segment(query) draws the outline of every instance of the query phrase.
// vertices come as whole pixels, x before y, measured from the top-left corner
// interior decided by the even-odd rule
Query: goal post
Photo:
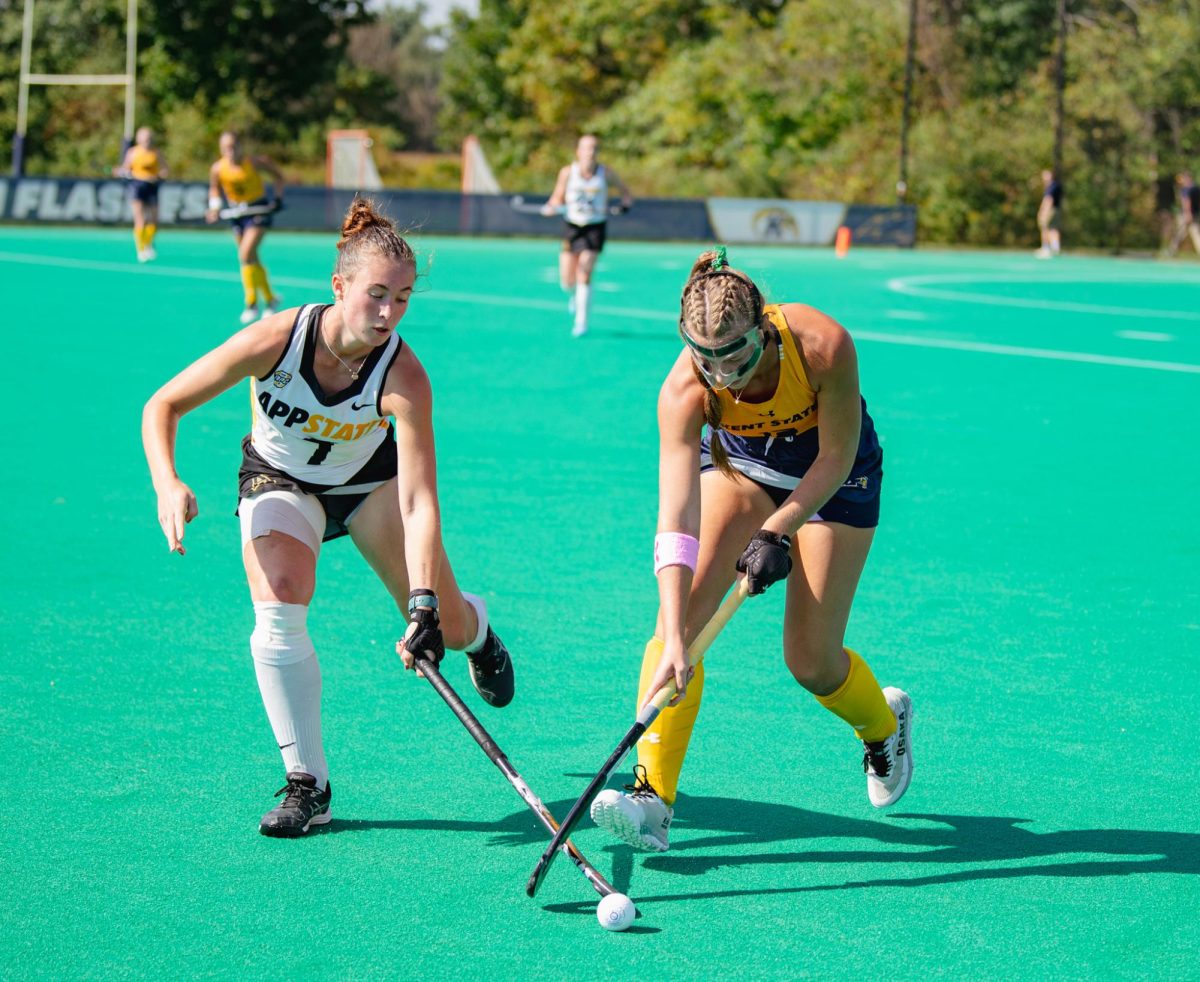
[[[136,73],[138,0],[127,0],[125,72],[117,74],[48,74],[31,72],[35,0],[24,0],[21,49],[18,89],[17,121],[12,150],[12,177],[21,177],[24,173],[26,136],[28,119],[28,90],[31,85],[123,86],[125,90],[124,123],[122,154],[132,144],[134,136],[134,112],[136,89]]]
[[[465,194],[501,194],[501,189],[491,169],[477,137],[470,135],[464,139],[462,146],[462,189]]]
[[[383,184],[372,154],[373,143],[367,130],[332,130],[327,133],[326,187],[359,190],[377,190],[383,188]]]

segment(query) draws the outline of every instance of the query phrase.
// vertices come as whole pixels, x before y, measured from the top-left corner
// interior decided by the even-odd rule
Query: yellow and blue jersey
[[[734,469],[763,487],[779,506],[809,470],[819,453],[819,408],[817,395],[807,377],[797,344],[778,305],[767,305],[764,310],[779,337],[779,379],[775,394],[760,403],[737,399],[727,390],[718,391],[722,414],[719,438]],[[860,439],[851,473],[832,499],[819,509],[815,518],[861,527],[874,527],[878,524],[879,498],[882,475],[882,452],[871,415],[862,399]],[[701,443],[701,470],[712,470],[711,433],[706,430]]]
[[[161,157],[156,149],[134,145],[130,149],[127,160],[129,175],[133,180],[145,181],[149,182],[158,180],[162,165]]]
[[[247,204],[256,203],[265,197],[265,186],[262,178],[249,156],[242,158],[241,162],[236,164],[223,157],[217,162],[217,179],[223,194],[230,204]]]
[[[721,405],[723,430],[739,436],[767,436],[787,431],[797,434],[817,427],[818,411],[816,394],[808,380],[794,339],[778,305],[768,305],[763,309],[780,338],[780,377],[776,391],[767,401],[756,403],[736,399],[728,389],[718,390],[717,395]]]

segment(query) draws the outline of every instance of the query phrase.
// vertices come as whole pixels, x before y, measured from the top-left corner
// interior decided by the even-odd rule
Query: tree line
[[[437,28],[426,26],[422,5],[370,5],[363,0],[141,0],[137,119],[159,130],[176,177],[202,179],[222,128],[239,128],[301,181],[320,182],[328,129],[362,127],[371,130],[386,180],[390,151],[455,151],[469,132],[478,136],[503,187],[516,191],[548,190],[581,131],[599,134],[607,158],[642,196],[759,196],[883,203],[896,201],[910,0],[488,0]],[[917,205],[921,241],[982,245],[1031,245],[1042,170],[1055,153],[1058,0],[916,0],[907,202]],[[1065,233],[1069,244],[1116,250],[1156,247],[1173,200],[1173,174],[1200,164],[1200,0],[1067,0],[1062,143]],[[31,90],[27,170],[32,173],[85,175],[106,170],[120,153],[121,91],[62,87]],[[34,72],[113,72],[122,70],[125,0],[37,0]],[[0,0],[0,135],[8,142],[15,128],[22,0]],[[426,186],[452,186],[456,176],[445,167],[424,174]]]

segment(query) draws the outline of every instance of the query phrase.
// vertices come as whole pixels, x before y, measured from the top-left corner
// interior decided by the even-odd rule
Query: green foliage
[[[337,86],[337,115],[346,125],[384,127],[388,130],[387,144],[392,149],[404,148],[430,150],[436,146],[443,32],[426,27],[423,22],[424,4],[418,3],[412,9],[386,7],[373,22],[351,28],[347,61],[342,64]]]
[[[367,0],[141,0],[137,121],[156,127],[174,176],[202,180],[224,127],[243,129],[254,149],[279,159],[292,180],[321,180],[326,132],[332,128],[369,128],[383,178],[409,186],[455,186],[454,158],[411,151],[457,150],[467,133],[479,136],[503,186],[514,191],[548,189],[582,131],[599,133],[606,158],[641,196],[761,196],[887,203],[897,178],[910,0],[481,0],[477,17],[457,10],[444,30],[424,26],[422,0],[369,4]],[[919,0],[907,199],[918,205],[922,240],[1028,246],[1035,243],[1040,171],[1055,155],[1057,0]],[[1068,0],[1064,143],[1065,231],[1067,244],[1139,249],[1157,244],[1159,212],[1172,206],[1172,178],[1179,169],[1200,167],[1200,0]],[[119,156],[123,112],[120,89],[33,88],[30,95],[28,166],[31,173],[105,174]],[[123,72],[125,0],[37,0],[35,72]],[[9,140],[15,125],[21,2],[0,0],[0,139]]]
[[[595,131],[604,138],[605,155],[641,195],[760,195],[888,203],[897,174],[909,0],[794,0],[766,5],[585,0],[569,7],[542,0],[505,4],[485,2],[479,20],[456,23],[444,66],[444,118],[480,136],[503,185],[517,190],[548,185],[580,131]],[[1041,170],[1055,155],[1057,0],[920,0],[908,199],[918,206],[923,240],[1022,246],[1035,244]],[[1064,133],[1065,233],[1068,243],[1120,248],[1154,245],[1156,195],[1170,175],[1200,153],[1200,0],[1162,0],[1135,5],[1119,0],[1069,0]]]

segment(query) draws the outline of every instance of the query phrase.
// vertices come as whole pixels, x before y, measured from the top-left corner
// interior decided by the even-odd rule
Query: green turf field
[[[731,261],[755,275],[773,299],[813,302],[846,324],[858,339],[863,389],[886,448],[883,519],[848,634],[882,680],[912,693],[916,774],[906,798],[888,813],[870,807],[853,736],[791,681],[780,657],[782,589],[748,601],[709,654],[705,705],[686,767],[670,854],[635,854],[585,823],[574,841],[642,911],[629,933],[602,932],[588,883],[561,858],[534,903],[522,887],[545,842],[541,827],[425,682],[402,672],[392,649],[402,622],[348,539],[325,546],[310,624],[325,677],[325,735],[335,790],[332,825],[302,841],[268,840],[256,828],[283,776],[247,651],[252,621],[232,513],[248,396],[241,386],[183,420],[178,467],[201,503],[182,558],[166,551],[139,442],[140,406],[160,383],[234,330],[242,299],[232,243],[221,233],[165,230],[156,264],[137,266],[127,230],[0,229],[10,358],[8,464],[0,544],[3,580],[0,744],[6,751],[0,944],[6,978],[993,978],[1197,978],[1195,917],[1200,898],[1194,722],[1200,714],[1200,460],[1194,447],[1200,382],[1200,264],[854,248],[842,262],[829,251],[732,247]],[[560,817],[632,720],[637,670],[657,603],[650,555],[656,516],[655,391],[677,350],[678,291],[698,247],[611,242],[596,277],[592,335],[575,341],[556,280],[554,241],[415,239],[429,265],[402,329],[433,377],[446,544],[462,586],[484,595],[517,663],[518,699],[503,712],[481,704],[456,653],[442,666],[525,778]],[[327,300],[334,237],[270,234],[262,257],[287,302]]]

